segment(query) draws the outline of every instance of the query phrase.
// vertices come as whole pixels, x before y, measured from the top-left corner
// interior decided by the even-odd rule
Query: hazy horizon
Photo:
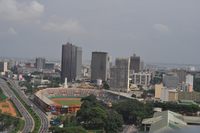
[[[60,59],[61,53],[61,46],[67,42],[71,42],[75,45],[82,47],[83,51],[83,60],[91,60],[91,51],[107,51],[112,58],[119,57],[127,57],[135,53],[141,57],[146,62],[152,62],[186,64],[200,64],[198,61],[200,45],[200,24],[200,18],[199,14],[200,10],[199,6],[200,2],[199,0],[175,0],[177,1],[169,0],[164,1],[156,0],[147,1],[129,0],[124,1],[120,0],[87,0],[83,1],[79,0],[76,1],[70,0],[48,1],[44,0],[0,0],[0,57],[15,57],[24,58],[45,57],[51,59]]]

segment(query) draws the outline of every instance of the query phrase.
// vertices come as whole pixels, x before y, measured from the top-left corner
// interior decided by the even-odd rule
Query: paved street
[[[16,90],[16,91],[19,95],[24,101],[25,103],[31,107],[32,107],[33,111],[37,112],[36,113],[39,117],[41,121],[41,126],[39,132],[42,133],[47,133],[48,131],[49,124],[46,114],[39,109],[32,101],[28,99],[26,95],[20,90],[20,88],[15,81],[13,81],[9,79],[8,80],[8,81],[12,87],[12,88]]]
[[[24,133],[28,133],[33,131],[34,127],[34,121],[32,117],[20,101],[15,95],[13,91],[9,88],[5,80],[4,80],[0,78],[0,86],[2,90],[7,97],[11,97],[10,98],[16,106],[20,113],[23,117],[25,121],[25,125],[22,131]]]

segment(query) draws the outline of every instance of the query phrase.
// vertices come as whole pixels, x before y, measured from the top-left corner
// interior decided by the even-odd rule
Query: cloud
[[[16,32],[15,28],[11,27],[8,28],[3,30],[1,28],[0,35],[0,36],[4,35],[2,36],[7,35],[17,35],[17,30]]]
[[[17,34],[16,30],[12,27],[11,26],[8,30],[8,34],[16,35]]]
[[[169,32],[170,30],[168,26],[163,24],[154,24],[153,27],[154,29],[160,32]]]
[[[0,0],[0,20],[15,21],[25,22],[30,21],[37,21],[37,20],[41,15],[44,11],[44,6],[38,2],[34,0],[35,1],[27,2],[20,2],[16,0]]]
[[[68,21],[60,22],[50,22],[46,23],[43,27],[43,30],[53,32],[63,32],[67,34],[78,34],[83,33],[83,29],[78,21],[74,20],[66,20]]]

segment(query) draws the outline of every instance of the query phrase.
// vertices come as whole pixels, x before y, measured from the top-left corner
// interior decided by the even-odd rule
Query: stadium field
[[[81,98],[52,98],[51,100],[58,104],[65,106],[68,106],[79,105],[80,107],[81,103]]]

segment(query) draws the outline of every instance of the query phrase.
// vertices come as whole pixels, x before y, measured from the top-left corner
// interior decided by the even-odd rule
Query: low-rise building
[[[156,100],[167,101],[177,101],[178,99],[178,93],[176,89],[170,89],[166,87],[163,86],[163,84],[156,84],[155,87],[155,98]]]
[[[195,101],[200,102],[200,92],[192,91],[194,92],[178,92],[178,100],[191,100]]]
[[[161,97],[161,92],[164,86],[162,85],[164,84],[156,84],[155,87],[155,99],[160,99]]]

